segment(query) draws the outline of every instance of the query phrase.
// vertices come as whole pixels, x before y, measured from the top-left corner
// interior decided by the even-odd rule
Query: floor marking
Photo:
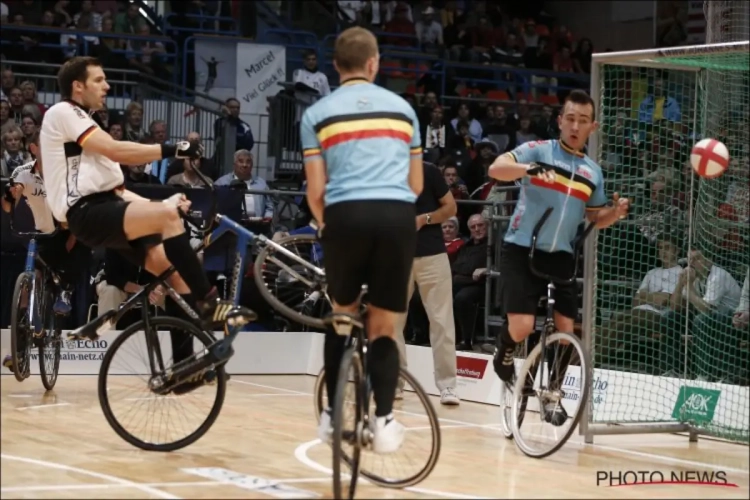
[[[280,481],[276,481],[253,476],[222,468],[214,467],[201,467],[197,468],[185,468],[179,469],[183,472],[205,478],[213,479],[218,484],[230,485],[243,489],[258,492],[272,497],[284,499],[311,498],[317,498],[322,495],[315,492],[301,489],[292,486],[288,486]]]
[[[14,408],[19,411],[23,411],[33,409],[47,408],[52,407],[69,406],[72,404],[68,403],[50,403],[52,404],[47,404],[37,405],[22,407]]]
[[[13,398],[31,398],[34,396],[31,394],[10,394],[12,395],[8,395],[8,397]]]
[[[318,444],[323,443],[318,439],[313,440],[302,444],[297,447],[294,452],[295,458],[303,464],[313,469],[329,475],[332,474],[332,470],[313,460],[307,454],[308,450]],[[492,497],[484,497],[461,494],[421,488],[419,487],[407,487],[402,490],[409,491],[434,497],[440,497],[457,499],[478,500],[490,499]],[[357,482],[361,483],[372,484],[364,476],[360,476]],[[332,479],[328,478],[329,482]]]
[[[5,492],[34,492],[66,490],[114,489],[119,488],[134,488],[134,486],[121,486],[110,483],[100,483],[98,484],[76,484],[58,485],[36,486],[2,487],[0,491]],[[214,481],[207,481],[205,482],[193,482],[135,483],[137,486],[150,487],[195,487],[222,486],[222,484]]]
[[[293,390],[277,387],[239,380],[232,378],[230,382],[238,383],[242,384],[261,388],[270,389],[281,391],[287,393],[299,395],[305,395],[312,396],[312,394],[299,391]]]
[[[115,484],[125,487],[137,489],[144,493],[164,499],[177,500],[181,498],[157,489],[113,476],[84,469],[52,462],[15,456],[6,454],[0,454],[0,459],[22,462],[34,465],[72,472],[81,474],[107,481],[110,481]]]
[[[567,441],[566,446],[572,445],[599,448],[603,450],[617,451],[642,457],[664,462],[689,465],[694,466],[700,466],[715,470],[722,470],[736,472],[745,475],[750,475],[750,470],[734,468],[710,463],[695,461],[689,461],[664,455],[660,455],[644,452],[597,444],[595,443],[590,444]],[[439,421],[465,425],[466,427],[489,428],[498,426],[500,424],[478,424],[452,419],[439,418]],[[253,385],[290,392],[312,396],[312,393],[307,393],[265,385],[258,384],[232,379],[231,381],[242,383],[248,385]],[[411,413],[393,409],[394,412]],[[420,416],[427,417],[426,415],[414,414]],[[331,469],[326,469],[329,474]]]

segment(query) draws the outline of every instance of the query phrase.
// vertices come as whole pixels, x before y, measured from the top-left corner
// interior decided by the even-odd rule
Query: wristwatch
[[[428,213],[426,215],[426,223],[427,225],[431,224],[431,215],[432,214]]]

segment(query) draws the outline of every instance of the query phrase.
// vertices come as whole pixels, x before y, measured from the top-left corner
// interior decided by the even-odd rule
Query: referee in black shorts
[[[399,352],[394,340],[395,324],[399,314],[406,312],[408,282],[416,245],[416,217],[415,202],[423,187],[422,157],[418,119],[412,107],[398,95],[372,83],[379,70],[379,50],[374,35],[366,29],[355,27],[343,31],[336,40],[334,51],[334,65],[340,76],[340,87],[330,95],[318,101],[305,112],[301,122],[301,135],[307,182],[307,200],[311,211],[320,228],[329,294],[333,301],[333,313],[358,314],[362,286],[368,284],[368,309],[367,322],[369,366],[377,417],[372,422],[373,448],[376,453],[393,453],[402,445],[405,432],[403,425],[393,419],[392,407],[399,376]],[[331,325],[326,335],[324,355],[328,401],[334,401],[338,373],[346,337],[336,333]],[[329,407],[322,412],[318,434],[322,441],[329,441],[331,434],[331,415]]]

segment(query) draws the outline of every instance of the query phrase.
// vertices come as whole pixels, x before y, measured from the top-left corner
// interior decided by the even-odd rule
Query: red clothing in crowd
[[[465,241],[459,238],[457,238],[449,242],[445,242],[446,250],[450,261],[452,262],[455,258],[459,249],[465,244]]]

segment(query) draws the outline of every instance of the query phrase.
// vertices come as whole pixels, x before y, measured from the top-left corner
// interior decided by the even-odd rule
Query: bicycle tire
[[[401,488],[415,485],[423,481],[433,470],[438,460],[441,449],[441,435],[437,413],[427,394],[421,386],[409,372],[401,368],[400,377],[413,388],[417,396],[425,407],[433,434],[433,445],[430,456],[425,465],[419,472],[410,477],[399,479],[387,479],[370,472],[365,468],[361,468],[361,474],[374,483],[381,486],[391,488]],[[325,368],[319,372],[315,385],[314,408],[318,421],[322,412],[326,389],[325,380]],[[351,459],[345,457],[345,462]]]
[[[44,303],[42,311],[44,312],[43,324],[45,325],[45,334],[40,340],[38,349],[39,355],[40,376],[44,387],[49,391],[53,390],[58,377],[61,354],[62,334],[59,322],[59,316],[53,312],[54,296],[51,291],[47,290],[44,295]],[[48,372],[46,364],[46,356],[51,354],[53,356],[51,370]]]
[[[315,397],[314,404],[314,410],[316,418],[318,424],[323,410],[323,400],[326,396],[325,371],[325,367],[322,367],[317,377],[315,382],[314,393]]]
[[[355,347],[349,347],[342,357],[338,378],[335,399],[332,410],[333,438],[332,442],[333,458],[332,468],[333,488],[334,499],[342,499],[341,463],[347,463],[351,471],[347,499],[353,499],[359,474],[360,457],[362,446],[360,439],[364,422],[362,404],[364,384],[364,371],[359,354]],[[343,412],[345,401],[346,389],[350,381],[350,370],[353,366],[354,370],[355,402],[356,438],[357,442],[353,447],[354,452],[352,457],[347,456],[342,449],[343,439]]]
[[[512,391],[510,391],[505,383],[501,381],[500,390],[501,423],[500,424],[502,434],[507,439],[513,439],[512,422],[511,424],[512,416],[512,399],[508,398],[513,398]]]
[[[31,316],[32,312],[29,307],[31,303],[31,284],[34,277],[31,273],[24,272],[18,275],[15,285],[12,300],[13,308],[11,312],[11,353],[13,373],[17,381],[22,382],[30,376],[30,355],[33,342],[30,330],[32,326]],[[23,319],[20,314],[21,293],[23,289],[27,290],[28,297],[26,310],[27,326],[23,331],[19,331],[19,321]],[[25,335],[26,339],[26,343],[23,355],[23,360],[19,355],[19,335]]]
[[[107,371],[117,351],[127,339],[136,334],[144,331],[144,321],[140,320],[127,328],[114,340],[104,356],[98,377],[98,396],[102,410],[107,421],[118,436],[135,447],[148,451],[170,452],[189,446],[206,434],[215,422],[221,411],[225,397],[227,378],[225,374],[225,364],[215,367],[217,395],[212,408],[204,422],[191,434],[174,442],[158,444],[145,442],[129,433],[118,421],[111,408],[108,397],[107,382]],[[174,329],[182,330],[198,339],[206,347],[213,344],[216,340],[193,324],[178,318],[163,316],[158,316],[148,319],[155,331]]]
[[[558,451],[567,441],[575,430],[583,413],[584,404],[580,404],[572,418],[572,425],[550,449],[539,453],[526,443],[518,431],[523,420],[523,416],[519,414],[518,404],[520,398],[514,398],[512,418],[512,428],[516,445],[524,454],[532,458],[544,458]],[[562,340],[569,342],[578,351],[580,366],[580,375],[582,382],[582,388],[579,401],[584,402],[588,399],[589,385],[588,375],[589,359],[578,337],[568,333],[558,332],[547,336],[547,345]],[[526,376],[530,369],[536,362],[536,358],[540,357],[542,345],[540,341],[534,348],[527,357],[521,369],[514,388],[514,394],[522,394],[523,386],[526,382]]]
[[[321,330],[325,330],[325,324],[323,318],[316,318],[302,314],[283,303],[274,295],[263,278],[263,266],[266,260],[274,249],[273,246],[266,244],[261,250],[256,258],[254,265],[254,278],[261,294],[266,301],[277,311],[291,321],[310,327]],[[289,243],[296,242],[308,243],[313,244],[318,243],[316,235],[295,235],[282,238],[276,244],[283,246]],[[310,266],[317,267],[308,262]]]

